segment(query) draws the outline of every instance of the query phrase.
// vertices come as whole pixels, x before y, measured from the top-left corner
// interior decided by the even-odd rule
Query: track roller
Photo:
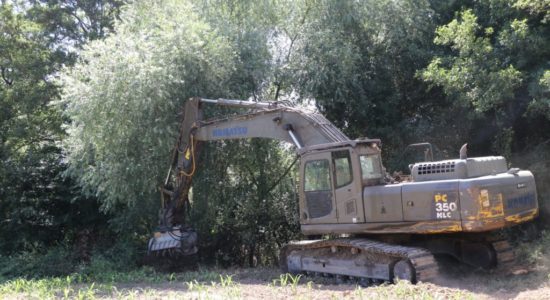
[[[409,259],[400,259],[393,267],[393,277],[394,281],[398,279],[399,280],[404,280],[408,281],[412,283],[416,283],[416,272]]]

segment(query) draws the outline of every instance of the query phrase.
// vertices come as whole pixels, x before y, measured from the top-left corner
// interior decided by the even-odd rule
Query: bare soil
[[[202,282],[193,283],[177,281],[156,284],[142,285],[138,284],[122,285],[116,285],[117,294],[109,293],[102,296],[106,298],[133,295],[132,298],[145,299],[165,299],[169,298],[184,299],[334,299],[491,299],[550,299],[550,282],[547,269],[535,266],[514,268],[515,275],[510,272],[489,272],[481,270],[477,270],[449,261],[442,261],[440,265],[440,276],[432,283],[421,283],[414,285],[404,282],[396,284],[386,284],[363,287],[348,283],[336,284],[334,278],[302,277],[297,285],[293,285],[289,282],[283,284],[280,280],[280,272],[273,268],[235,269],[221,271],[220,275],[232,275],[232,283],[224,286],[220,282],[216,283]]]

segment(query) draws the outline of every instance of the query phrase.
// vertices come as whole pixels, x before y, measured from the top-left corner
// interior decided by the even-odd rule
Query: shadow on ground
[[[459,263],[451,258],[447,257],[438,257],[439,271],[439,277],[433,283],[439,286],[457,289],[466,290],[475,294],[482,294],[500,299],[509,299],[516,298],[523,293],[535,291],[539,291],[544,294],[545,298],[550,297],[550,289],[547,290],[549,281],[548,272],[545,267],[524,267],[518,266],[517,270],[521,270],[518,275],[511,274],[510,270],[492,271],[483,270]]]

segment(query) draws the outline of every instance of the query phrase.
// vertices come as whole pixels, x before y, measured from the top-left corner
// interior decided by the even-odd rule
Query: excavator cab
[[[423,161],[411,164],[411,175],[401,181],[389,176],[381,161],[380,140],[367,139],[324,145],[317,145],[301,149],[300,179],[303,183],[300,189],[300,218],[302,231],[307,235],[330,234],[434,234],[466,232],[486,232],[512,226],[533,219],[538,213],[535,183],[531,172],[508,167],[504,157],[494,156],[456,159],[441,161]]]
[[[303,225],[317,224],[360,223],[365,222],[362,192],[364,186],[371,186],[383,184],[385,179],[385,171],[381,161],[379,140],[363,140],[333,145],[326,145],[326,147],[316,146],[304,149],[301,155],[300,174],[300,179],[303,183],[300,189],[300,199],[304,199],[300,202],[301,220]]]

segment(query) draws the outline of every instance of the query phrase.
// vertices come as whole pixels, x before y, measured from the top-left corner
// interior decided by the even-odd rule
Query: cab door
[[[334,171],[334,194],[337,207],[337,215],[338,223],[360,223],[364,222],[364,214],[362,198],[362,193],[361,176],[357,167],[358,163],[352,162],[352,158],[357,160],[357,155],[353,149],[348,148],[332,152],[332,160]]]
[[[300,208],[301,212],[301,224],[308,224],[337,223],[337,209],[334,196],[333,187],[333,180],[332,176],[333,172],[332,159],[330,151],[323,153],[316,153],[303,157],[301,165],[301,179],[303,183],[300,190],[302,202]]]

